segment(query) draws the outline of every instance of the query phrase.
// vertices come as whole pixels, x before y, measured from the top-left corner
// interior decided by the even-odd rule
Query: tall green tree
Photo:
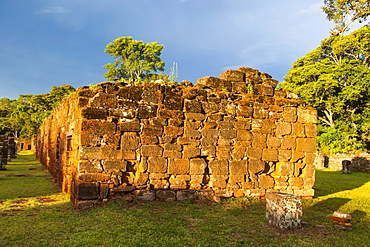
[[[15,127],[15,122],[10,120],[11,115],[17,106],[16,101],[18,101],[14,99],[2,98],[0,100],[0,134],[12,136],[17,136],[17,131]]]
[[[333,35],[322,41],[320,46],[295,62],[290,70],[285,77],[281,87],[291,91],[299,95],[305,101],[318,110],[319,121],[319,133],[318,142],[321,150],[329,153],[344,152],[349,152],[357,150],[370,149],[369,134],[370,118],[370,57],[370,27],[364,27],[346,36],[340,35]]]
[[[353,22],[358,21],[361,23],[366,20],[370,14],[370,0],[324,0],[324,4],[325,4],[322,8],[327,15],[327,19],[334,22],[336,24],[332,31],[334,35],[342,33],[349,30],[349,27]]]
[[[115,81],[127,80],[133,82],[139,82],[150,77],[152,72],[163,71],[165,65],[163,61],[161,61],[160,56],[164,46],[157,42],[147,43],[140,41],[133,40],[132,37],[120,37],[107,45],[105,51],[109,55],[113,56],[115,60],[113,64],[111,63],[102,66],[107,69],[105,76],[108,80]]]

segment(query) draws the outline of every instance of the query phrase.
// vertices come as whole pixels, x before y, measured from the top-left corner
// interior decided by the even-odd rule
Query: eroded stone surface
[[[252,196],[261,197],[270,191],[291,192],[307,197],[313,196],[314,168],[313,164],[316,150],[315,134],[316,130],[316,111],[294,97],[288,92],[275,89],[277,82],[268,75],[249,68],[240,68],[236,70],[228,70],[221,74],[220,78],[206,77],[199,79],[195,86],[185,82],[175,87],[154,83],[144,83],[140,85],[105,82],[98,85],[98,89],[80,88],[68,98],[63,100],[61,104],[44,122],[37,135],[37,157],[48,169],[63,191],[70,193],[77,208],[88,208],[93,201],[108,200],[113,197],[135,194],[139,200],[177,200],[192,197],[190,191],[211,191],[213,195],[228,197]]]
[[[302,205],[301,196],[299,195],[283,193],[270,192],[266,194],[266,217],[269,224],[279,229],[296,229],[301,227],[302,221]]]

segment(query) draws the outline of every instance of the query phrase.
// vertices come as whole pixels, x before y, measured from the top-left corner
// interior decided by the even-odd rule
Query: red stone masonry
[[[106,82],[98,84],[98,89],[80,88],[60,105],[44,122],[38,133],[37,142],[37,157],[48,169],[63,191],[69,192],[76,208],[83,209],[113,198],[123,196],[146,200],[185,200],[196,196],[212,196],[239,197],[243,196],[262,197],[268,192],[294,193],[306,197],[312,197],[314,193],[314,161],[316,149],[316,110],[308,106],[289,92],[276,89],[277,81],[266,74],[250,68],[240,68],[236,70],[227,70],[218,77],[206,77],[199,79],[194,86],[184,82],[177,86],[171,86],[158,83],[145,83],[141,85]]]

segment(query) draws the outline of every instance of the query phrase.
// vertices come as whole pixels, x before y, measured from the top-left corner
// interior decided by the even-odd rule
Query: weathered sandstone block
[[[302,219],[302,205],[301,198],[299,195],[280,193],[266,193],[266,217],[269,224],[279,229],[296,229],[301,227]]]
[[[182,111],[178,110],[159,109],[159,111],[158,115],[162,118],[175,119],[182,120],[184,117],[184,115]]]
[[[166,158],[156,157],[150,157],[148,160],[148,171],[152,173],[152,172],[161,173],[166,173],[167,171],[167,160]]]
[[[278,157],[278,150],[274,149],[263,149],[262,154],[262,160],[268,161],[272,161],[277,162],[279,160]]]
[[[227,81],[240,82],[244,82],[245,80],[245,74],[243,72],[236,70],[232,70],[228,69],[219,75],[219,78]]]
[[[190,166],[190,174],[199,175],[203,175],[207,166],[207,164],[205,160],[201,158],[194,158],[196,159],[191,159],[189,164]]]
[[[292,131],[292,127],[290,123],[283,122],[280,122],[276,123],[276,135],[280,136],[289,135],[290,135]]]
[[[121,98],[124,99],[126,99],[138,102],[139,101],[142,99],[142,95],[143,91],[142,87],[135,85],[131,86],[121,87],[116,94]]]
[[[227,175],[228,173],[229,168],[228,161],[224,160],[214,160],[209,162],[209,168],[210,174],[217,175]]]
[[[260,148],[255,148],[249,147],[251,148],[247,148],[247,152],[246,152],[248,157],[252,158],[250,159],[260,160],[262,157],[262,149]]]
[[[184,146],[183,149],[183,158],[186,159],[195,158],[201,155],[199,154],[201,153],[199,148],[195,147],[188,146]]]
[[[189,174],[190,167],[189,160],[187,159],[169,159],[168,162],[168,172],[169,174],[182,175]]]
[[[137,120],[132,120],[134,121],[129,121],[121,122],[119,126],[119,130],[122,132],[139,132],[141,127],[140,124],[141,123]]]
[[[316,139],[314,138],[297,138],[297,149],[298,151],[314,153],[316,150]]]
[[[154,191],[142,190],[138,191],[135,191],[135,195],[136,195],[138,200],[151,201],[155,200],[155,198],[156,196]]]
[[[230,175],[240,175],[244,176],[247,175],[247,162],[246,160],[243,160],[239,161],[230,161],[229,163],[229,167]]]
[[[270,189],[274,188],[274,178],[268,175],[264,174],[262,175],[260,175],[258,179],[259,181],[259,188],[264,189]]]
[[[87,172],[91,173],[102,172],[103,170],[103,168],[99,161],[79,161],[78,166],[78,171],[81,172]]]
[[[79,182],[75,181],[77,182],[72,183],[72,192],[74,196],[77,200],[91,200],[98,199],[99,195],[99,183],[95,182]]]
[[[104,163],[101,166],[105,169],[103,170],[110,171],[120,171],[125,172],[127,167],[127,161],[123,160],[124,161],[113,161],[107,160],[101,163]]]
[[[135,150],[139,148],[140,144],[140,139],[135,132],[126,132],[122,135],[121,140],[121,149],[126,150]]]
[[[118,150],[111,149],[99,147],[84,147],[86,148],[82,148],[79,152],[79,159],[82,160],[121,160],[122,158],[122,153]]]
[[[185,100],[184,103],[184,105],[186,112],[193,113],[201,113],[202,111],[202,103],[201,101],[191,100]]]
[[[160,201],[175,201],[176,199],[176,193],[175,191],[165,190],[159,190],[157,191],[156,192],[156,199]]]
[[[232,90],[231,83],[232,82],[215,77],[207,76],[197,80],[197,86],[201,86],[209,88],[221,90],[230,91]]]
[[[178,201],[184,201],[191,200],[195,199],[195,191],[193,190],[178,190],[176,193],[176,197]]]
[[[209,185],[211,188],[218,189],[225,189],[227,185],[226,181],[227,179],[227,175],[210,175],[210,180]]]
[[[298,117],[298,121],[302,123],[316,123],[317,121],[317,111],[313,108],[298,108],[297,111]]]
[[[90,98],[89,103],[90,106],[92,107],[101,108],[99,107],[106,108],[114,108],[117,106],[117,102],[115,97],[112,95],[101,92],[98,92],[94,97]]]
[[[257,94],[267,96],[273,96],[274,94],[274,88],[272,86],[266,85],[255,85],[255,87],[253,88],[255,88],[254,92]]]
[[[141,147],[141,154],[144,156],[149,156],[158,157],[162,156],[163,152],[163,148],[159,146],[155,145],[144,145],[142,146]]]
[[[86,107],[82,109],[82,113],[81,113],[83,118],[90,119],[106,119],[108,115],[108,111],[107,110],[103,108]]]

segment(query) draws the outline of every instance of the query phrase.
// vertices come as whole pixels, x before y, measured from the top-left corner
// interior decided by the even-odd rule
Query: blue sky
[[[328,37],[331,25],[320,8],[324,1],[308,0],[268,0],[262,1],[240,0],[33,0],[0,0],[0,97],[17,98],[19,94],[40,94],[49,92],[53,86],[68,84],[77,87],[105,81],[104,74],[107,70],[101,67],[114,59],[104,52],[105,46],[118,37],[131,36],[136,40],[141,40],[146,43],[156,41],[165,46],[161,56],[166,65],[165,74],[168,74],[173,62],[177,62],[179,69],[179,80],[188,80],[194,83],[203,76],[217,76],[226,69],[235,69],[242,66],[255,68],[270,74],[280,82],[295,60],[317,47],[322,39]]]

